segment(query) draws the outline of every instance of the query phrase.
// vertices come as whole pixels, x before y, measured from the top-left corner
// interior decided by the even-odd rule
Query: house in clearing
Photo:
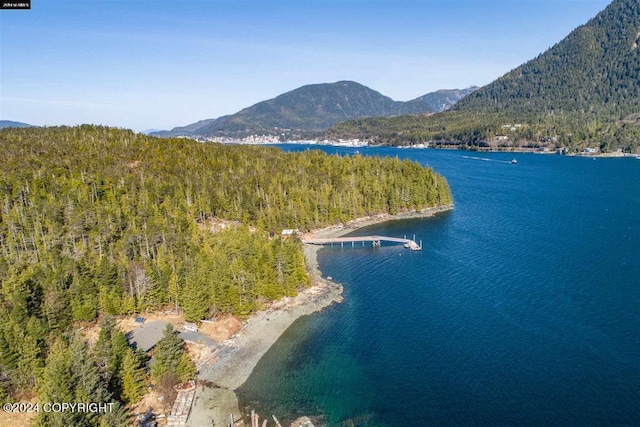
[[[168,322],[161,320],[156,320],[143,324],[126,335],[129,343],[137,349],[144,351],[147,355],[152,356],[156,345],[163,337],[163,334]]]
[[[298,233],[298,229],[283,229],[281,233],[281,237],[285,239],[292,236],[297,234]]]

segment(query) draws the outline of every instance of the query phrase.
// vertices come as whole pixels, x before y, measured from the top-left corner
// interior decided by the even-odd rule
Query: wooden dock
[[[302,239],[302,242],[306,244],[323,245],[327,245],[340,244],[342,248],[350,243],[352,247],[355,247],[356,243],[361,243],[364,247],[366,242],[370,242],[375,247],[380,246],[381,242],[400,243],[404,245],[404,247],[414,251],[418,251],[422,249],[422,244],[418,245],[415,240],[377,235],[375,236],[363,236],[345,237],[323,238],[316,238]]]

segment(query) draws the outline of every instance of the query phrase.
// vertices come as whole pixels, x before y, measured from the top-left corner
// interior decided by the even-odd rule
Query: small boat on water
[[[510,163],[513,164],[517,164],[518,163],[516,159],[512,159]]]

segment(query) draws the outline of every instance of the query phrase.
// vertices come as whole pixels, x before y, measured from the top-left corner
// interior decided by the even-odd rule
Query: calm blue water
[[[517,154],[518,165],[507,164],[514,154],[474,154],[454,151],[377,149],[360,149],[361,153],[407,157],[434,168],[449,180],[455,200],[455,210],[432,219],[392,222],[360,230],[358,234],[413,235],[423,240],[424,251],[413,253],[397,246],[322,249],[319,263],[324,274],[343,284],[345,301],[319,314],[298,320],[268,352],[240,392],[241,404],[265,416],[273,414],[288,422],[298,415],[316,415],[328,426],[385,426],[448,425],[512,426],[519,425],[640,425],[640,161],[633,159],[599,159]],[[354,149],[325,148],[327,152],[352,153]],[[307,147],[283,146],[290,151]]]

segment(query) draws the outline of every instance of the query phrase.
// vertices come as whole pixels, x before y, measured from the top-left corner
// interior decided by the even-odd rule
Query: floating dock
[[[302,239],[302,242],[306,244],[323,245],[327,245],[340,244],[342,248],[350,243],[352,247],[355,247],[356,243],[361,243],[363,247],[366,242],[371,242],[374,247],[380,246],[381,242],[402,243],[404,247],[414,251],[418,251],[422,249],[422,244],[418,245],[415,240],[375,235],[377,236],[363,236],[345,237],[323,238],[316,238]]]

